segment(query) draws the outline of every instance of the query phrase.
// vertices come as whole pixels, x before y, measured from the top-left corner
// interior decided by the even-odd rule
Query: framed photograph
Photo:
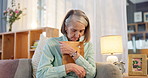
[[[142,12],[134,12],[134,22],[142,22]]]
[[[145,54],[129,54],[128,59],[128,72],[129,76],[134,76],[135,75],[142,76],[143,74],[143,76],[146,75],[147,75],[147,55]]]
[[[148,12],[145,12],[144,15],[144,22],[148,22]]]

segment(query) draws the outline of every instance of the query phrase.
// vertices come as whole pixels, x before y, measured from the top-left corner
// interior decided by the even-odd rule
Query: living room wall
[[[146,2],[134,4],[131,2],[127,2],[130,4],[128,5],[127,6],[127,22],[128,24],[133,23],[134,23],[134,12],[140,12],[145,13],[143,12],[148,12],[148,2]],[[144,21],[143,19],[142,21]],[[143,14],[142,15],[143,17]]]

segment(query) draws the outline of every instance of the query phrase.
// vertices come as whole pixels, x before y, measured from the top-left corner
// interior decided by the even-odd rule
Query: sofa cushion
[[[20,60],[17,59],[15,60],[0,60],[0,78],[32,78],[32,74],[31,76],[32,70],[31,63],[31,59],[18,59]]]
[[[38,45],[32,58],[32,62],[33,72],[33,77],[36,78],[35,75],[36,77],[36,73],[37,69],[40,59],[44,45],[46,44],[46,40],[49,38],[45,37],[41,34],[40,37],[40,41],[39,39]]]
[[[14,78],[15,73],[17,69],[19,60],[13,60],[15,61],[11,60],[0,60],[0,77],[3,78]]]
[[[32,78],[32,72],[31,59],[19,59],[19,61],[16,72],[14,78]]]

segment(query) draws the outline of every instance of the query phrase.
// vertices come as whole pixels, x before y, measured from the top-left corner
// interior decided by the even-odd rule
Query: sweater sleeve
[[[76,63],[77,64],[83,67],[84,67],[84,68],[86,71],[86,78],[94,78],[94,77],[96,73],[96,65],[94,59],[94,51],[92,46],[93,45],[89,43],[85,48],[85,53],[84,57],[81,56],[75,61]]]
[[[51,52],[51,46],[50,48],[48,44],[46,44],[43,50],[43,52],[39,63],[36,75],[37,78],[58,78],[66,76],[65,65],[63,65],[55,67],[52,65],[52,63],[54,59],[54,57]]]

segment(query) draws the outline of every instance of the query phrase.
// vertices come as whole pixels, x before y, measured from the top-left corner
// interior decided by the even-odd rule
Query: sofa
[[[0,78],[32,78],[32,70],[31,59],[17,59],[13,60],[0,60]],[[95,78],[123,78],[122,75],[121,70],[120,72],[119,68],[112,64],[102,63],[96,63],[97,71]]]

